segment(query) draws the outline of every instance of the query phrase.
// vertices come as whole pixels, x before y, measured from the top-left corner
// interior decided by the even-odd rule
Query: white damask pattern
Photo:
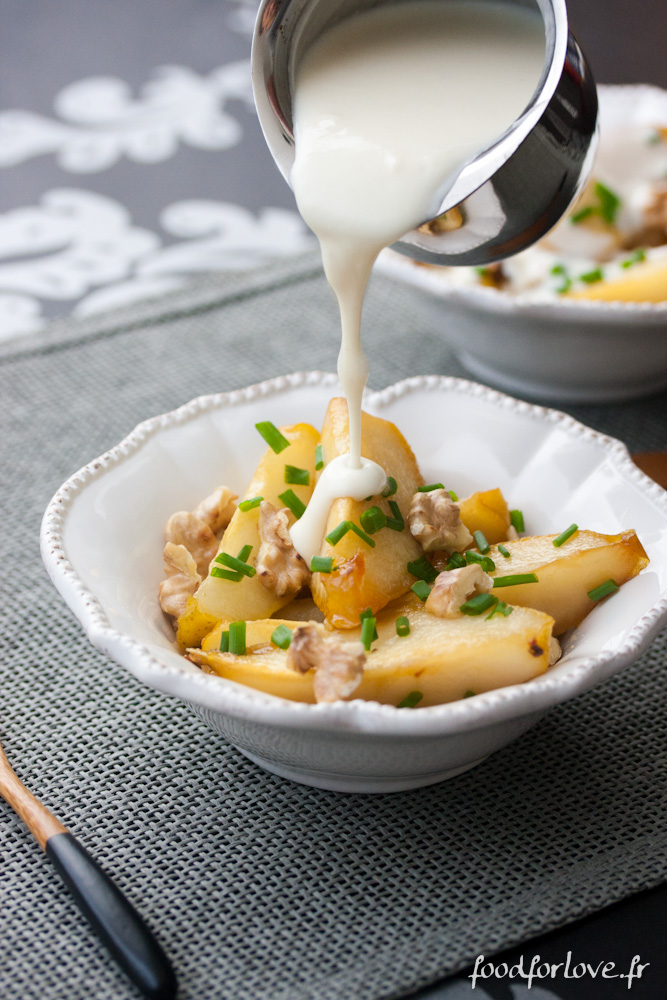
[[[190,275],[243,269],[279,256],[303,252],[313,247],[315,241],[295,212],[270,207],[255,214],[241,207],[219,201],[183,200],[164,209],[159,222],[164,232],[178,241],[165,245],[159,234],[133,225],[129,211],[117,201],[80,189],[56,189],[45,194],[40,206],[18,209],[0,216],[0,338],[36,331],[44,325],[39,299],[79,301],[74,311],[82,315],[121,305],[181,287]]]
[[[183,66],[166,66],[157,69],[141,90],[138,98],[133,98],[130,87],[124,81],[111,77],[92,77],[75,82],[58,93],[53,104],[60,121],[25,110],[0,111],[0,167],[14,166],[40,155],[55,154],[59,167],[72,173],[91,173],[108,169],[124,156],[138,163],[150,164],[166,160],[175,153],[180,143],[202,150],[223,150],[238,144],[243,136],[239,122],[225,109],[229,101],[238,100],[253,108],[249,61],[244,59],[218,68],[204,77]]]

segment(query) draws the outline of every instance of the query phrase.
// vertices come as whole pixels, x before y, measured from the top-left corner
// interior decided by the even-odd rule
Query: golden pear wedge
[[[474,492],[470,497],[458,500],[461,516],[461,520],[471,534],[478,530],[482,532],[490,544],[499,543],[506,539],[510,523],[510,517],[507,503],[501,490],[496,488],[491,490]]]

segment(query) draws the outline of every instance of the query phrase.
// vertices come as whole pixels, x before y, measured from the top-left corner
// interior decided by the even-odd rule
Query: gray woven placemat
[[[177,966],[183,1000],[373,1000],[403,996],[473,960],[573,919],[664,879],[667,831],[665,640],[659,639],[642,660],[606,685],[554,711],[529,734],[476,769],[443,785],[393,796],[351,797],[308,789],[265,774],[197,722],[185,706],[143,687],[92,648],[46,578],[38,553],[38,526],[47,501],[66,476],[117,441],[139,421],[203,393],[236,387],[298,368],[334,369],[337,343],[336,312],[315,260],[309,259],[220,282],[205,282],[172,298],[93,320],[58,324],[40,338],[0,347],[0,447],[2,451],[2,593],[0,733],[16,770],[105,866],[157,930]],[[5,1000],[118,1000],[136,995],[91,934],[39,850],[6,806],[0,803],[0,996]],[[376,277],[366,307],[367,340],[376,388],[413,373],[464,374],[421,312],[415,294]],[[643,450],[667,447],[665,395],[615,407],[576,407],[571,413]]]

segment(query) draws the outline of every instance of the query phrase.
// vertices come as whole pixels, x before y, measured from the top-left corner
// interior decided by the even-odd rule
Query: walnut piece
[[[207,523],[195,514],[185,511],[180,511],[170,516],[165,529],[165,535],[167,542],[183,546],[192,556],[196,563],[198,572],[202,578],[207,575],[210,563],[217,553],[218,543],[215,535]]]
[[[227,527],[236,509],[235,501],[237,497],[227,486],[217,487],[214,492],[198,504],[192,513],[207,524],[213,533],[217,535]]]
[[[327,633],[315,623],[308,623],[294,628],[286,664],[296,672],[305,673],[312,669],[316,670],[313,683],[316,702],[331,702],[349,697],[361,683],[366,657],[365,650],[360,642],[344,642],[339,636]]]
[[[263,586],[278,597],[293,596],[308,582],[310,575],[308,566],[293,546],[289,532],[289,512],[288,508],[276,509],[268,500],[260,503],[259,526],[260,543],[255,568]]]
[[[160,583],[159,592],[160,606],[165,613],[176,619],[185,611],[188,598],[193,594],[201,581],[195,560],[189,551],[184,545],[167,542],[164,548],[163,557],[167,578]]]
[[[430,594],[425,603],[425,608],[428,613],[440,618],[455,618],[461,615],[460,608],[473,594],[487,593],[491,590],[493,583],[492,579],[485,573],[480,565],[475,563],[459,569],[441,572],[436,579]]]
[[[413,497],[408,515],[408,521],[411,533],[422,546],[425,552],[444,550],[450,552],[463,550],[473,544],[473,539],[469,531],[461,521],[459,508],[445,489],[438,489],[425,493],[416,493]]]

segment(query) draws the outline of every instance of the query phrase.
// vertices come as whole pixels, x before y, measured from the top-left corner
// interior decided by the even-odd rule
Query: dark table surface
[[[296,212],[292,196],[267,153],[253,110],[247,62],[256,0],[0,0],[0,339],[41,329],[52,316],[88,313],[181,286],[194,275],[253,266],[277,254],[299,253],[314,243]],[[527,968],[538,954],[541,962],[570,964],[616,962],[616,972],[628,973],[635,957],[650,967],[632,985],[630,996],[660,1000],[667,995],[667,956],[662,937],[667,909],[667,890],[659,887],[493,960]],[[600,82],[667,84],[667,4],[662,0],[570,0],[570,21]],[[431,1000],[461,1000],[465,996],[505,1000],[606,1000],[629,995],[627,979],[565,978],[562,972],[529,985],[522,977],[478,980],[475,990],[466,974],[420,995]]]

